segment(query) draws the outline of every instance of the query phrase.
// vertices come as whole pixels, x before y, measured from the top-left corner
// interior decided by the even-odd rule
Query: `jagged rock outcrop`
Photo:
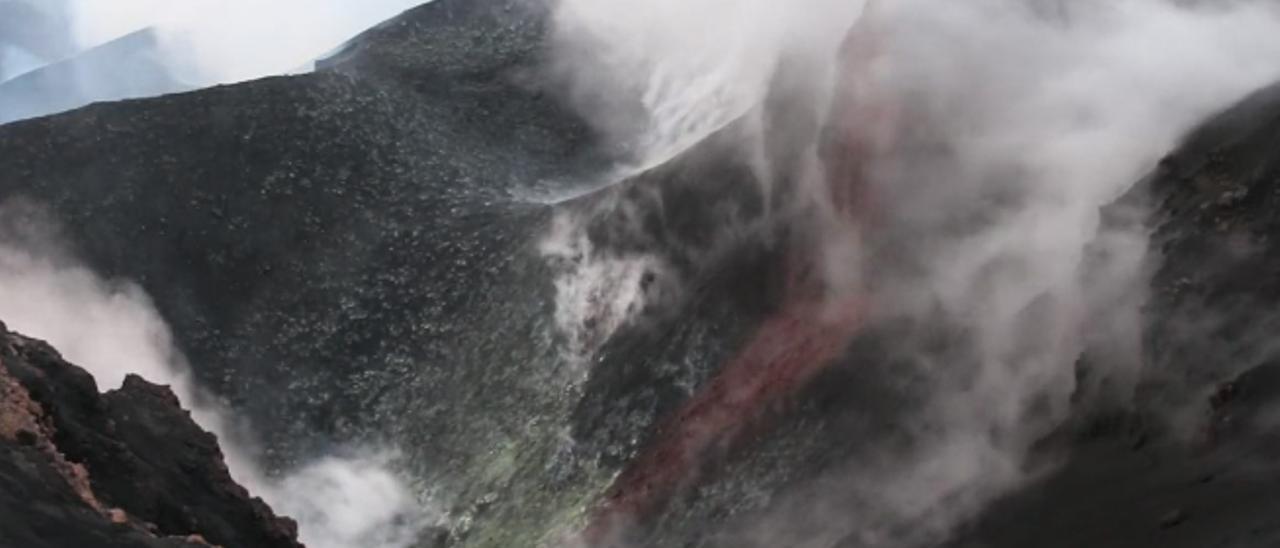
[[[215,437],[197,426],[167,387],[155,385],[130,375],[121,388],[101,394],[90,374],[64,360],[45,343],[8,332],[0,323],[0,545],[26,548],[82,546],[123,547],[197,546],[298,547],[296,525],[290,519],[275,516],[261,499],[253,497],[230,477]]]

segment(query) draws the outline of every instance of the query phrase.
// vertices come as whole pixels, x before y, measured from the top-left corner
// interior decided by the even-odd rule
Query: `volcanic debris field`
[[[0,285],[31,263],[90,273],[113,292],[127,284],[164,321],[164,346],[190,370],[173,389],[133,374],[110,387],[4,316],[0,329],[0,547],[299,546],[314,516],[289,516],[264,492],[319,458],[393,447],[384,463],[416,509],[377,525],[370,548],[552,547],[1265,548],[1280,546],[1280,367],[1273,338],[1280,317],[1280,87],[1266,87],[1222,104],[1113,197],[1091,206],[1086,240],[1066,277],[1081,293],[1008,296],[1037,266],[1017,257],[991,257],[963,296],[1013,306],[1013,342],[994,351],[972,309],[957,309],[937,290],[934,258],[1034,199],[1001,182],[969,197],[936,192],[922,173],[959,166],[936,105],[911,95],[862,90],[880,50],[870,8],[838,44],[834,95],[793,83],[783,65],[758,105],[665,155],[651,156],[624,136],[647,108],[640,98],[614,97],[584,106],[550,55],[559,49],[556,4],[523,0],[434,0],[356,36],[306,73],[108,103],[0,125]],[[145,32],[0,85],[0,99],[70,79],[67,72],[131,55],[156,39]],[[147,64],[142,88],[177,86]],[[602,107],[622,112],[609,128],[591,118]],[[256,469],[250,482],[230,457],[243,453]],[[204,424],[201,409],[215,409],[227,424]]]

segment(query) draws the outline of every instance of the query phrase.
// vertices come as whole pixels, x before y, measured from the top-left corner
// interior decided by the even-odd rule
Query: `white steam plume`
[[[155,95],[276,75],[311,71],[314,61],[361,32],[427,0],[365,0],[357,2],[338,0],[186,0],[178,3],[159,0],[10,0],[0,4],[0,102],[0,123],[49,114],[95,102]],[[143,30],[149,31],[126,44],[114,42],[107,53],[98,51],[92,61],[53,71],[54,77],[23,79],[24,74]]]
[[[323,456],[277,478],[267,476],[248,450],[246,428],[196,386],[183,356],[173,347],[170,332],[144,291],[133,283],[104,280],[63,252],[52,229],[42,220],[44,214],[37,208],[15,202],[0,204],[0,318],[15,332],[47,341],[69,361],[88,370],[103,390],[119,387],[127,374],[138,374],[150,382],[169,385],[200,426],[216,434],[233,477],[280,513],[298,520],[300,541],[314,548],[403,548],[411,545],[419,532],[440,518],[436,511],[420,502],[394,470],[395,451],[370,448],[348,456]]]
[[[974,363],[920,363],[932,379],[934,397],[907,428],[919,439],[906,454],[887,454],[880,465],[854,472],[836,488],[859,491],[877,507],[854,516],[840,501],[860,498],[846,493],[814,497],[785,520],[801,515],[826,527],[803,539],[781,534],[792,529],[763,522],[752,541],[759,546],[799,546],[824,536],[859,538],[867,545],[904,545],[945,535],[948,528],[1023,479],[1022,463],[1029,445],[1068,417],[1077,358],[1094,336],[1088,325],[1091,304],[1120,301],[1127,310],[1110,310],[1113,346],[1133,353],[1109,359],[1107,374],[1130,383],[1137,375],[1140,296],[1133,295],[1146,234],[1113,235],[1103,241],[1118,258],[1108,275],[1081,284],[1085,247],[1098,236],[1099,210],[1131,186],[1198,121],[1280,76],[1280,15],[1275,4],[1261,0],[1209,1],[887,0],[879,2],[880,54],[858,86],[870,86],[899,104],[906,148],[892,149],[876,160],[870,180],[887,225],[912,238],[902,242],[919,262],[920,272],[883,281],[873,297],[880,313],[929,318],[939,311],[962,324]],[[819,78],[838,70],[836,49],[849,23],[846,10],[856,2],[718,2],[714,0],[656,1],[641,8],[620,0],[565,0],[559,14],[560,44],[567,76],[582,111],[639,146],[642,166],[663,161],[760,104],[781,60],[828,68],[785,73],[787,78]],[[641,121],[613,116],[599,97],[639,96]],[[856,253],[842,263],[850,273],[879,265],[857,264]],[[890,534],[906,523],[914,524],[907,540]],[[584,47],[600,55],[584,63]]]
[[[634,148],[634,172],[662,163],[760,105],[780,64],[810,63],[832,53],[861,9],[862,0],[807,0],[801,3],[772,0],[652,0],[638,3],[625,0],[559,0],[554,17],[553,67],[566,82],[571,99],[598,127]],[[819,81],[826,75],[805,71]],[[818,69],[829,69],[829,63],[815,63]]]
[[[805,88],[818,89],[831,86],[833,53],[862,8],[862,0],[807,0],[803,9],[777,0],[656,0],[633,2],[626,0],[559,0],[554,11],[549,64],[552,76],[559,79],[572,106],[609,138],[628,148],[627,161],[586,188],[593,191],[662,164],[735,121],[757,113],[780,69],[805,79]],[[557,269],[556,323],[566,342],[568,361],[580,365],[619,328],[636,320],[647,309],[671,304],[682,291],[664,258],[652,253],[594,248],[584,226],[599,213],[560,212],[539,249]],[[626,202],[611,205],[620,222],[638,222]],[[745,138],[759,141],[766,124],[757,118]],[[762,176],[769,169],[766,157],[753,161]],[[657,287],[647,288],[643,280],[657,280]]]
[[[354,35],[413,6],[423,4],[425,0],[364,0],[357,2],[338,0],[275,0],[268,2],[249,0],[187,0],[180,2],[157,0],[69,0],[67,7],[77,43],[84,47],[96,45],[146,27],[156,27],[162,42],[162,51],[170,60],[169,65],[181,71],[179,76],[197,85],[233,82],[298,70]]]
[[[597,249],[581,229],[585,216],[562,211],[553,219],[550,232],[540,244],[540,251],[556,270],[554,285],[556,292],[555,323],[563,341],[563,358],[575,373],[585,373],[584,367],[597,350],[619,329],[637,320],[650,308],[672,303],[675,299],[674,276],[665,260],[655,254],[638,252],[618,253]]]

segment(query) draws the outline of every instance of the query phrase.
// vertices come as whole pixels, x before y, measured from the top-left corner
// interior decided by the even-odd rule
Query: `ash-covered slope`
[[[528,546],[560,529],[570,529],[654,420],[680,400],[685,386],[707,376],[724,344],[719,337],[760,314],[760,305],[721,298],[736,290],[754,294],[768,268],[744,268],[734,284],[710,283],[694,313],[716,317],[610,339],[626,311],[587,309],[579,319],[557,314],[557,280],[571,297],[580,281],[584,291],[658,291],[672,275],[702,277],[703,260],[721,242],[712,233],[722,219],[759,216],[761,199],[755,193],[722,191],[752,177],[747,165],[713,140],[677,162],[617,187],[570,203],[547,205],[545,197],[600,178],[606,147],[526,69],[538,66],[546,27],[545,8],[515,0],[440,0],[409,12],[357,38],[315,74],[265,80],[150,99],[108,104],[0,127],[0,200],[36,203],[63,226],[76,252],[103,275],[136,280],[153,297],[200,381],[253,423],[276,467],[293,466],[341,444],[385,443],[403,449],[413,471],[450,512],[456,542],[469,545]],[[597,379],[592,386],[629,399],[619,422],[580,449],[568,435],[581,399],[584,366],[568,356],[571,337],[596,345],[609,339],[616,363],[650,364],[662,344],[671,348],[654,368],[628,366],[642,376]],[[592,226],[586,237],[544,246],[558,219]],[[625,212],[643,221],[620,229],[607,219]],[[752,265],[768,252],[758,250],[738,262]],[[592,396],[580,414],[609,399]]]
[[[153,297],[200,381],[253,423],[277,469],[296,465],[338,446],[374,443],[401,448],[415,480],[447,510],[446,546],[551,546],[588,525],[600,499],[614,500],[638,522],[626,539],[637,546],[767,546],[761,527],[791,543],[858,546],[861,525],[873,522],[882,538],[908,544],[923,527],[883,510],[877,474],[903,455],[915,455],[933,423],[910,421],[934,388],[928,361],[944,362],[957,385],[973,372],[960,318],[883,315],[855,336],[816,334],[785,310],[789,260],[804,253],[804,211],[789,208],[785,199],[798,161],[820,147],[813,141],[783,143],[769,151],[773,187],[760,184],[761,168],[740,154],[731,125],[664,165],[617,182],[603,169],[614,152],[538,76],[549,25],[545,6],[520,0],[436,0],[359,36],[310,75],[270,79],[145,100],[108,104],[0,127],[0,200],[33,203],[60,223],[79,254],[106,276],[136,280]],[[1155,474],[1110,473],[1183,452],[1162,429],[1134,418],[1176,407],[1200,414],[1219,384],[1249,367],[1207,368],[1189,352],[1159,353],[1198,339],[1157,324],[1141,406],[1125,400],[1115,421],[1096,420],[1093,408],[1045,445],[1073,455],[1064,471],[998,507],[973,528],[978,538],[1020,547],[1074,537],[1041,537],[1023,516],[1084,508],[1099,496],[1090,486],[1060,500],[1037,492],[1134,481],[1105,518],[1136,512],[1130,505],[1171,484]],[[872,250],[879,281],[908,277],[915,227],[890,220]],[[1191,510],[1160,500],[1116,542],[1159,542],[1161,519],[1180,529],[1194,523]],[[809,135],[821,122],[784,108],[812,98],[784,97],[765,108],[766,125],[782,136]],[[1192,242],[1209,231],[1191,224],[1190,209],[1168,208],[1173,217],[1156,241]],[[1203,268],[1191,255],[1170,254],[1159,287]],[[1222,492],[1224,513],[1240,503],[1230,482],[1208,483],[1205,501]],[[1110,522],[1065,522],[1071,533],[1106,535]],[[763,330],[774,362],[756,360],[751,343]],[[709,412],[744,387],[760,398]],[[691,417],[728,431],[702,435]],[[1230,131],[1210,133],[1205,142],[1236,142]],[[555,198],[602,185],[605,189],[564,202]],[[1227,390],[1217,407],[1244,405]],[[1175,317],[1155,306],[1151,318]]]
[[[261,499],[254,498],[230,477],[215,437],[197,426],[167,387],[154,385],[131,375],[121,388],[100,394],[92,377],[83,370],[62,360],[56,351],[44,343],[9,332],[0,324],[0,527],[0,546],[64,548],[70,546],[132,547],[193,546],[297,547],[296,526],[290,519],[276,517]]]
[[[566,160],[585,140],[585,129],[549,105],[488,115],[491,105],[514,104],[538,95],[507,81],[507,74],[494,71],[463,83],[421,74],[420,79],[449,87],[449,102],[369,78],[340,73],[335,69],[301,77],[278,78],[160,98],[91,107],[71,114],[9,125],[0,139],[6,168],[0,186],[4,199],[23,197],[50,207],[55,218],[74,230],[73,241],[94,266],[108,274],[138,280],[153,295],[204,380],[243,405],[268,434],[295,421],[275,418],[281,411],[310,409],[298,430],[331,433],[353,404],[373,404],[328,394],[334,390],[370,397],[360,382],[377,382],[370,372],[398,385],[413,362],[451,362],[410,341],[414,333],[453,337],[486,302],[522,301],[483,291],[519,260],[530,224],[546,214],[511,197],[525,183],[570,176]],[[523,64],[537,45],[522,29],[539,21],[486,2],[494,13],[476,11],[468,2],[443,2],[408,13],[403,20],[435,19],[438,11],[464,5],[468,18],[459,25],[502,44],[487,52],[503,64]],[[372,54],[341,65],[353,69],[377,58]],[[461,61],[457,55],[439,60],[443,69]],[[508,128],[543,130],[530,138]]]
[[[1256,93],[1200,126],[1144,181],[1111,209],[1113,225],[1145,221],[1131,212],[1141,202],[1150,231],[1150,295],[1143,313],[1146,325],[1142,378],[1134,399],[1084,422],[1069,436],[1070,455],[1061,469],[990,509],[959,546],[1008,547],[1206,547],[1257,548],[1280,544],[1280,464],[1280,372],[1274,340],[1280,306],[1280,248],[1274,239],[1280,228],[1280,87],[1273,86]]]

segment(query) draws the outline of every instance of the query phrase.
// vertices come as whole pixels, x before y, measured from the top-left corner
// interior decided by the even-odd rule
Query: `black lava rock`
[[[101,395],[89,373],[63,360],[54,349],[41,342],[4,331],[0,333],[0,461],[0,545],[32,547],[99,546],[193,546],[298,547],[294,521],[276,516],[261,499],[254,498],[230,477],[215,437],[197,426],[169,389],[130,375],[122,388]]]

